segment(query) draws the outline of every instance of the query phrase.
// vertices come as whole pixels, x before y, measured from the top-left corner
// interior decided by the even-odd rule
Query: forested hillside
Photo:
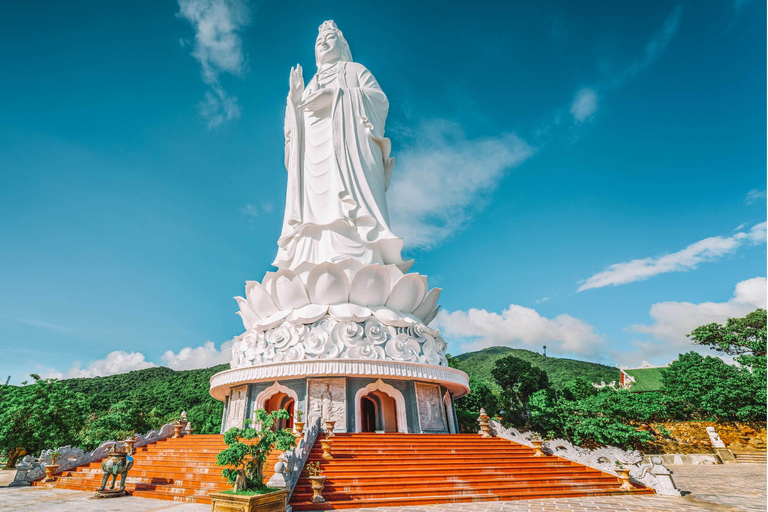
[[[580,378],[589,383],[604,381],[608,383],[612,381],[618,381],[620,373],[618,369],[601,364],[570,359],[550,357],[546,358],[542,355],[525,349],[517,349],[500,346],[496,346],[477,351],[464,354],[458,356],[462,370],[466,372],[472,380],[483,383],[495,390],[501,390],[491,375],[491,371],[499,358],[511,355],[529,362],[534,366],[548,372],[551,381],[556,388],[560,388],[569,380]]]

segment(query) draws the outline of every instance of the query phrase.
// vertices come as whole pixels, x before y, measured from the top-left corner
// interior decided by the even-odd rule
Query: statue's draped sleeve
[[[302,124],[299,118],[300,114],[289,95],[287,100],[284,129],[285,139],[285,165],[288,175],[286,191],[286,202],[283,226],[281,237],[288,236],[296,229],[301,222],[301,170],[300,154],[301,140],[303,135]]]

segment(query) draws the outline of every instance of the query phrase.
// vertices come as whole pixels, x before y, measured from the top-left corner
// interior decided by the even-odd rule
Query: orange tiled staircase
[[[222,435],[193,435],[175,439],[169,439],[137,448],[134,454],[134,465],[128,474],[126,490],[135,496],[188,502],[211,503],[206,493],[230,488],[222,475],[222,467],[215,465],[217,453],[226,447]],[[56,476],[56,481],[51,483],[37,481],[33,485],[87,491],[95,491],[102,481],[101,460],[78,467]],[[271,476],[278,454],[274,451],[269,457],[266,467],[266,479]],[[116,488],[121,483],[118,477]]]
[[[336,434],[332,450],[333,460],[323,460],[319,440],[313,448],[308,459],[321,461],[321,467],[327,478],[323,494],[328,503],[316,504],[308,502],[312,494],[308,479],[302,477],[297,484],[290,502],[294,511],[387,506],[398,506],[461,502],[583,496],[634,493],[653,494],[653,490],[639,486],[631,491],[622,491],[617,477],[556,457],[533,457],[533,449],[498,438],[484,439],[476,434],[359,434]]]
[[[290,500],[295,511],[385,506],[397,506],[459,502],[622,494],[617,477],[555,457],[533,457],[533,449],[498,438],[484,439],[475,434],[359,434],[336,434],[332,451],[334,460],[323,461],[319,438],[310,453],[309,460],[319,460],[327,480],[323,494],[329,502],[322,504],[309,503],[311,491],[308,479],[301,477]],[[161,441],[136,449],[134,467],[129,472],[126,488],[133,496],[189,502],[210,503],[207,493],[228,488],[220,467],[215,465],[216,454],[225,447],[222,435],[194,435]],[[95,492],[102,479],[101,460],[60,474],[52,484],[36,481],[34,485]],[[278,454],[273,452],[266,465],[266,478],[270,477]],[[637,487],[632,493],[654,493],[651,489]]]

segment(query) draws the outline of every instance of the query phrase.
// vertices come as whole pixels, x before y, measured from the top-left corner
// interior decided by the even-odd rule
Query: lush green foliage
[[[619,381],[619,370],[605,365],[590,362],[554,357],[546,357],[533,351],[498,346],[464,354],[455,357],[462,370],[478,383],[483,383],[494,391],[501,391],[501,387],[496,382],[491,373],[497,360],[506,356],[512,355],[530,363],[535,367],[546,371],[553,386],[559,390],[567,382],[576,378],[582,378],[588,382],[613,381]]]
[[[475,431],[479,409],[483,406],[491,417],[502,412],[503,421],[518,427],[531,428],[552,437],[566,438],[582,446],[613,445],[625,448],[640,448],[653,437],[639,425],[664,421],[708,419],[718,420],[765,421],[766,405],[766,311],[758,310],[743,318],[729,319],[725,325],[711,324],[697,328],[689,335],[693,341],[735,357],[737,366],[727,364],[721,359],[692,352],[681,355],[662,372],[664,392],[633,393],[605,388],[598,391],[591,382],[618,380],[618,371],[599,365],[578,368],[582,376],[574,371],[567,380],[565,368],[574,366],[561,362],[580,363],[575,361],[550,358],[550,376],[555,388],[548,386],[544,357],[527,351],[496,347],[448,359],[450,364],[470,374],[471,394],[456,401],[458,422],[466,430]],[[487,380],[489,374],[493,379],[492,383]]]
[[[232,428],[226,431],[224,435],[224,442],[229,446],[217,455],[217,465],[228,467],[223,470],[223,475],[234,488],[234,492],[250,489],[263,489],[267,488],[263,481],[263,470],[268,456],[274,448],[285,451],[293,446],[296,439],[291,430],[287,429],[278,430],[274,428],[277,419],[288,419],[291,415],[285,410],[280,410],[269,413],[262,409],[258,409],[254,412],[257,422],[256,427],[250,427],[250,420],[246,420],[244,429]]]
[[[726,364],[719,357],[703,356],[695,352],[690,352],[679,356],[663,373],[664,390],[671,403],[670,416],[679,419],[687,419],[742,420],[740,421],[764,420],[766,412],[766,385],[765,372],[755,371]]]
[[[131,432],[143,434],[177,418],[184,409],[197,433],[219,433],[224,404],[209,396],[209,379],[213,374],[228,368],[228,364],[199,370],[177,371],[162,367],[153,368],[105,377],[71,379],[60,381],[43,379],[33,374],[34,384],[22,386],[0,386],[0,453],[6,454],[17,448],[22,448],[31,454],[38,454],[43,449],[72,445],[89,451],[108,439],[122,439]]]
[[[25,387],[0,386],[0,452],[7,453],[19,447],[26,449],[28,453],[36,453],[45,448],[52,448],[65,445],[79,445],[79,432],[85,425],[88,417],[89,403],[85,395],[72,391],[55,380],[42,379],[37,375],[32,375],[34,383]]]

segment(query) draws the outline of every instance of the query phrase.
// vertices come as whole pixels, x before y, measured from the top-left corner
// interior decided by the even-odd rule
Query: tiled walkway
[[[368,509],[377,512],[537,512],[565,510],[575,512],[684,512],[703,511],[720,512],[741,511],[766,512],[766,466],[757,464],[731,464],[727,465],[671,466],[677,486],[687,493],[683,498],[651,496],[588,498],[574,498],[543,500],[526,500],[507,502],[490,502],[412,507]],[[108,510],[118,512],[208,512],[211,505],[193,504],[181,504],[168,501],[128,497],[106,500],[91,499],[92,494],[78,491],[32,488],[14,488],[2,487],[0,491],[0,512],[28,512],[44,510],[51,512],[86,512]]]

